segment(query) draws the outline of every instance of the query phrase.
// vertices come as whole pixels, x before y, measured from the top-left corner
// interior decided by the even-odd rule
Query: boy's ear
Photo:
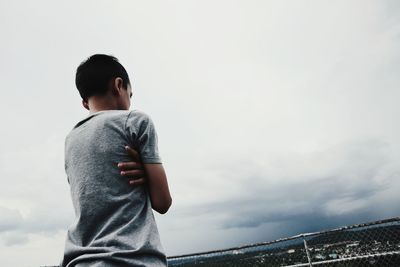
[[[82,100],[82,104],[85,109],[90,110],[89,107],[88,103],[86,102],[88,101]]]
[[[113,81],[112,87],[112,91],[114,95],[119,95],[121,94],[121,90],[123,90],[123,82],[122,78],[118,77],[116,77]]]

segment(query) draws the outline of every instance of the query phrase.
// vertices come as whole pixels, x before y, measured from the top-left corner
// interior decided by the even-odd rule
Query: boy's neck
[[[106,110],[117,110],[119,109],[117,103],[111,99],[109,98],[94,96],[90,98],[89,99],[88,101],[89,113],[93,113]]]
[[[127,89],[123,88],[117,88],[108,90],[105,95],[93,95],[88,98],[86,102],[83,102],[84,107],[92,113],[107,110],[129,110],[131,103],[130,97],[131,99],[132,93],[129,85]]]

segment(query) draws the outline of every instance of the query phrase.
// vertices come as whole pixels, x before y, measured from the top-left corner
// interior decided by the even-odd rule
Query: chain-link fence
[[[171,257],[168,258],[169,266],[190,267],[194,266],[199,267],[228,267],[289,266],[293,267],[308,266],[327,266],[332,267],[351,266],[400,266],[400,217],[385,220],[349,226],[327,231],[303,234],[270,242],[261,243],[233,248]]]

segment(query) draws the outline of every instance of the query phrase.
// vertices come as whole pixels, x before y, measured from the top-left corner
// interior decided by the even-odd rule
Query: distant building
[[[359,242],[356,242],[348,244],[347,243],[346,247],[355,247],[359,245]]]
[[[338,257],[339,256],[335,253],[331,253],[330,255],[329,253],[329,257],[332,259],[337,259]]]

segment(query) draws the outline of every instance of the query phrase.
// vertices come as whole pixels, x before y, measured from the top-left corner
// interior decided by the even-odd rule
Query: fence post
[[[312,262],[309,251],[306,240],[303,234],[302,238],[303,236],[303,241],[306,252],[307,257],[308,259],[309,267],[312,267]]]

